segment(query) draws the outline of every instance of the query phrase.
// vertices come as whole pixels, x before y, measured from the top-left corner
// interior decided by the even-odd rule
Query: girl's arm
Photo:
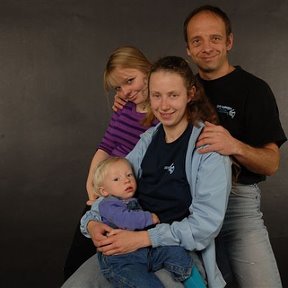
[[[106,152],[100,149],[98,149],[95,154],[90,165],[90,166],[86,183],[86,189],[88,194],[89,200],[87,201],[87,205],[92,205],[96,198],[96,195],[94,191],[93,180],[95,170],[98,164],[109,157],[109,154]]]
[[[86,183],[86,189],[88,194],[89,200],[86,204],[91,205],[95,200],[95,194],[93,188],[93,178],[95,170],[95,169],[99,163],[103,160],[107,159],[115,148],[117,144],[113,136],[114,135],[115,127],[115,123],[117,123],[119,117],[119,113],[113,113],[108,125],[108,126],[103,137],[93,158],[91,162],[89,171]]]
[[[116,93],[114,97],[114,102],[112,107],[113,111],[117,112],[119,110],[123,109],[124,105],[125,106],[127,102],[128,101],[120,97],[119,93]]]

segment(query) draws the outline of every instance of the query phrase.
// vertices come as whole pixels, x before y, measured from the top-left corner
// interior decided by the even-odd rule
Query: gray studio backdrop
[[[110,52],[120,45],[131,44],[139,47],[152,60],[170,54],[186,57],[182,29],[183,20],[190,10],[201,4],[209,3],[221,6],[232,17],[235,45],[231,53],[231,63],[238,64],[267,81],[274,91],[279,107],[283,127],[287,134],[288,86],[287,76],[288,58],[288,1],[270,0],[231,1],[137,0],[101,0],[97,1],[73,0],[0,0],[0,168],[1,248],[0,287],[58,287],[62,282],[62,267],[78,220],[86,200],[85,183],[90,160],[102,136],[110,116],[112,95],[107,95],[103,92],[102,75],[105,63]],[[288,263],[288,210],[287,143],[281,149],[281,165],[278,173],[261,185],[263,189],[263,210],[283,279],[284,285],[288,285],[286,267]]]

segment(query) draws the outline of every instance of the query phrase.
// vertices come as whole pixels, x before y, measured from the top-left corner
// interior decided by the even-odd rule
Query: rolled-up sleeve
[[[101,219],[100,215],[98,211],[99,211],[98,207],[98,203],[94,203],[91,208],[91,210],[87,211],[83,216],[81,219],[80,224],[80,228],[81,232],[85,237],[90,238],[91,238],[87,229],[87,226],[90,221],[101,221]]]

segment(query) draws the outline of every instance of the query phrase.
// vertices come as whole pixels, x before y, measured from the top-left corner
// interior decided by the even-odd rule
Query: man
[[[199,79],[203,85],[206,93],[212,103],[216,106],[222,127],[207,123],[204,131],[200,137],[197,146],[206,145],[199,152],[204,153],[216,151],[224,155],[231,155],[240,168],[238,177],[232,188],[225,220],[220,236],[227,250],[233,273],[240,287],[282,287],[277,266],[260,210],[260,190],[256,184],[277,171],[279,164],[279,147],[287,140],[280,123],[278,110],[274,96],[268,85],[262,80],[243,70],[238,66],[234,67],[229,63],[228,54],[233,45],[233,36],[229,19],[223,11],[216,7],[206,5],[196,9],[189,14],[184,23],[184,35],[187,46],[187,53],[198,67]]]

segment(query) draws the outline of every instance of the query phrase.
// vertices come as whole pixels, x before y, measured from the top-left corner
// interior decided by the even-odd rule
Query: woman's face
[[[151,73],[149,85],[150,84],[149,90],[150,96],[150,102],[152,111],[159,121],[163,124],[164,128],[186,128],[188,122],[186,112],[187,103],[190,102],[192,95],[187,93],[188,92],[183,79],[179,74],[172,72],[164,71],[159,71]]]
[[[148,95],[147,86],[147,75],[138,69],[126,68],[116,67],[111,74],[111,78],[115,84],[114,87],[119,96],[124,99],[133,102],[137,105],[147,100]]]

